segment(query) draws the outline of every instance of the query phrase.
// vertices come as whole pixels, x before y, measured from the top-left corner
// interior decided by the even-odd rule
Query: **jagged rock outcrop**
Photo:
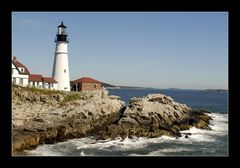
[[[120,115],[126,108],[124,102],[118,98],[120,97],[108,96],[108,92],[103,90],[92,92],[71,92],[65,93],[61,92],[41,91],[34,92],[30,89],[18,87],[13,87],[12,96],[12,117],[12,122],[13,126],[12,135],[12,150],[13,154],[17,154],[23,150],[37,147],[39,144],[48,143],[53,143],[72,138],[82,137],[88,134],[96,132],[106,125],[109,125],[117,121]]]
[[[194,127],[205,129],[210,129],[208,125],[211,118],[207,115],[208,111],[202,110],[194,110],[187,106],[187,105],[175,102],[171,97],[160,94],[149,94],[148,96],[141,98],[135,98],[135,97],[130,100],[129,106],[120,117],[120,119],[116,123],[106,127],[104,131],[100,131],[99,135],[99,139],[112,139],[121,136],[122,138],[134,136],[142,137],[157,137],[162,135],[175,136],[181,136],[180,131]]]
[[[95,133],[99,135],[99,139],[115,138],[121,136],[122,138],[135,136],[142,137],[157,137],[162,135],[177,136],[181,136],[180,131],[194,127],[205,129],[210,129],[208,125],[211,118],[207,114],[209,111],[191,109],[187,105],[175,102],[171,97],[160,94],[151,94],[142,98],[132,98],[127,109],[125,103],[117,96],[109,96],[107,91],[102,90],[93,92],[64,92],[40,90],[18,87],[13,87],[12,96],[12,122],[13,126],[12,135],[12,151],[15,156],[25,149],[36,148],[39,144],[48,143],[53,143],[72,138],[80,138]]]

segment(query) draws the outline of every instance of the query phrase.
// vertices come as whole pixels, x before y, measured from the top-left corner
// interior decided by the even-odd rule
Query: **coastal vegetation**
[[[61,107],[65,106],[68,102],[75,101],[75,100],[84,99],[84,97],[86,94],[86,93],[82,91],[76,92],[65,92],[56,90],[42,89],[37,88],[33,87],[22,87],[17,85],[13,85],[13,91],[17,91],[18,90],[24,93],[33,93],[30,95],[39,95],[40,99],[44,100],[45,97],[45,100],[47,95],[50,102],[51,98],[56,98],[58,101],[58,106]],[[18,95],[23,95],[21,94],[20,94]]]
[[[67,103],[72,101],[84,99],[84,95],[87,93],[82,92],[78,92],[80,93],[69,94],[65,96],[63,100],[59,103],[59,107],[62,107],[66,105]]]
[[[37,93],[47,95],[59,94],[63,94],[63,93],[62,91],[54,90],[45,89],[41,89],[34,87],[24,87],[17,85],[14,84],[12,85],[13,89],[20,89],[24,91],[28,91],[33,93]]]

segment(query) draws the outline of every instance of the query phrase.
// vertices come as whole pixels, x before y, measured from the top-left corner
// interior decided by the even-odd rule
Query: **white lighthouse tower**
[[[68,91],[70,91],[69,69],[68,62],[68,41],[66,29],[67,27],[61,21],[61,25],[58,26],[58,30],[56,36],[55,43],[56,41],[56,46],[54,62],[53,69],[52,77],[58,82],[57,90]]]

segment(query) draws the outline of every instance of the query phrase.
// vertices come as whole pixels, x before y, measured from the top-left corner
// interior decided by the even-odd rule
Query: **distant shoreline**
[[[115,87],[105,87],[105,89],[149,89],[162,90],[166,90],[181,91],[191,90],[194,91],[208,92],[217,93],[221,93],[223,92],[224,93],[229,91],[225,89],[188,89],[172,88],[160,88],[144,87],[137,87],[125,86],[121,87],[123,86],[117,86]]]
[[[106,83],[101,82],[102,87],[103,87],[107,89],[152,89],[167,90],[177,90],[175,91],[180,90],[178,91],[183,90],[193,90],[207,92],[228,92],[228,90],[226,89],[194,89],[188,88],[190,89],[176,88],[160,88],[150,87],[134,86],[119,86]]]
[[[207,89],[203,90],[203,92],[207,92],[216,93],[228,92],[228,90],[224,89]]]

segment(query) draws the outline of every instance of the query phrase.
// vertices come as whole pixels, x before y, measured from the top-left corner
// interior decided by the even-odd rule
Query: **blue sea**
[[[168,157],[175,156],[179,157],[184,156],[228,156],[228,92],[206,92],[199,90],[157,89],[127,89],[109,89],[109,95],[115,95],[120,96],[123,101],[128,105],[130,98],[146,96],[147,94],[156,93],[164,94],[173,98],[177,102],[186,104],[192,108],[210,110],[212,113],[210,115],[213,119],[210,126],[212,130],[204,130],[193,128],[181,132],[186,133],[192,133],[187,139],[183,136],[177,139],[172,137],[164,136],[157,138],[144,138],[144,137],[129,139],[128,138],[124,139],[108,140],[103,141],[101,140],[96,140],[97,136],[92,136],[76,139],[72,139],[67,141],[54,144],[47,144],[41,145],[35,149],[26,151],[27,155],[36,156],[121,156],[150,156]]]

